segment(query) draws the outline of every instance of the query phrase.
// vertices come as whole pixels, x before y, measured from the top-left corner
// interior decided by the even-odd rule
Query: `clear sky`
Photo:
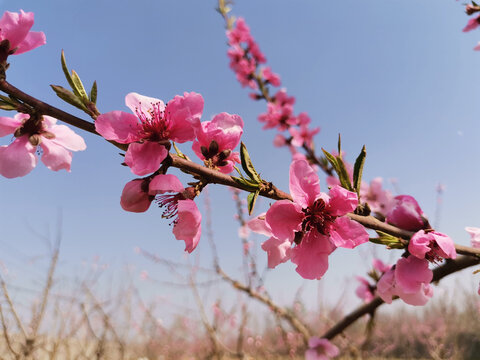
[[[479,30],[464,35],[461,30],[468,20],[459,2],[426,0],[358,1],[321,1],[249,0],[233,5],[233,13],[245,18],[274,72],[281,74],[283,84],[297,100],[294,110],[309,112],[314,124],[322,129],[316,140],[316,148],[334,149],[339,132],[348,158],[352,162],[364,143],[368,153],[364,176],[367,181],[378,176],[397,179],[401,192],[415,196],[425,212],[433,219],[435,206],[435,187],[440,182],[446,186],[439,228],[460,243],[469,244],[464,226],[479,226],[480,130],[478,99],[480,79],[478,68],[480,53],[471,50],[480,38]],[[223,111],[239,114],[245,121],[244,140],[261,175],[284,189],[288,188],[289,152],[271,145],[275,132],[262,130],[256,118],[265,108],[264,102],[251,102],[228,67],[226,39],[222,19],[215,10],[216,1],[91,0],[75,1],[2,0],[3,10],[36,12],[34,30],[45,32],[48,44],[29,53],[11,58],[8,79],[14,85],[40,99],[87,118],[56,98],[48,84],[66,85],[60,66],[60,51],[64,48],[69,66],[77,71],[88,86],[97,79],[99,89],[98,106],[101,112],[127,110],[123,96],[132,91],[167,101],[185,91],[198,91],[205,98],[204,121]],[[122,165],[117,149],[100,138],[77,130],[87,142],[87,151],[74,154],[71,173],[49,171],[41,163],[26,177],[13,180],[0,178],[0,259],[9,267],[21,272],[21,264],[32,256],[44,253],[46,249],[39,236],[55,230],[59,211],[63,218],[62,268],[65,274],[83,272],[83,262],[91,263],[96,255],[114,270],[126,264],[136,264],[136,271],[147,269],[153,277],[168,279],[165,269],[153,266],[132,251],[137,246],[174,260],[183,259],[183,242],[175,241],[167,222],[161,219],[161,211],[153,207],[145,214],[127,213],[120,208],[119,200],[124,184],[135,177]],[[234,205],[228,189],[210,185],[215,235],[223,266],[232,273],[237,273],[241,264]],[[357,251],[339,250],[331,257],[331,267],[321,288],[327,293],[341,295],[347,276],[366,272],[371,246]],[[304,283],[290,264],[284,264],[269,274],[270,288],[283,300],[290,300],[292,291]],[[208,266],[211,251],[203,237],[196,252]],[[375,252],[387,260],[391,254],[378,247]],[[261,265],[266,262],[266,254],[259,253]],[[263,200],[258,209],[267,209],[268,202]],[[317,282],[307,282],[307,286],[316,289]],[[202,195],[197,201],[202,209],[204,200]],[[152,293],[169,291],[156,288]]]

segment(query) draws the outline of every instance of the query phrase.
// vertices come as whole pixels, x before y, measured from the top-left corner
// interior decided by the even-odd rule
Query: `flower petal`
[[[290,259],[291,253],[291,247],[292,243],[288,240],[282,241],[274,237],[270,237],[270,238],[261,244],[262,249],[267,252],[268,260],[268,268],[275,268],[278,264],[283,263]]]
[[[145,180],[141,179],[136,179],[127,183],[124,188],[122,192],[120,203],[122,208],[127,211],[139,213],[144,212],[148,209],[152,201],[153,197],[149,196],[144,190],[144,184]]]
[[[266,213],[266,223],[271,229],[273,236],[279,239],[293,241],[295,237],[295,232],[301,230],[301,225],[304,215],[300,206],[288,200],[281,200],[274,203]]]
[[[148,193],[151,195],[162,194],[166,192],[183,192],[184,188],[181,182],[175,175],[171,174],[161,174],[154,177],[149,184],[149,188]]]
[[[330,199],[329,204],[329,208],[328,213],[334,216],[342,216],[346,214],[355,210],[358,204],[358,198],[356,193],[347,190],[340,186],[336,185],[331,188],[329,193]]]
[[[99,115],[97,119],[96,118],[95,125],[96,131],[106,139],[115,141],[124,144],[132,143],[141,139],[140,130],[141,132],[141,126],[136,116],[122,111],[114,111]]]
[[[333,248],[332,247],[327,237],[322,235],[316,236],[314,231],[310,231],[302,240],[300,244],[292,249],[291,256],[292,257],[291,261],[297,265],[296,271],[305,279],[320,279],[328,269],[328,256],[330,252],[324,250]]]
[[[200,94],[193,92],[190,93],[184,93],[184,97],[176,95],[167,105],[166,110],[166,115],[168,118],[170,125],[170,138],[174,141],[181,143],[195,139],[194,124],[196,127],[203,111],[204,102],[203,98]]]
[[[444,258],[448,258],[455,259],[457,254],[455,248],[455,246],[452,239],[448,236],[442,233],[436,232],[432,232],[431,234],[434,238],[436,242],[444,254],[442,254]]]
[[[144,143],[131,143],[129,146],[125,155],[125,162],[131,169],[133,173],[139,176],[143,176],[154,172],[159,169],[161,162],[165,159],[168,154],[168,152],[164,146],[154,142],[147,141]]]
[[[395,272],[396,283],[400,289],[400,291],[407,294],[411,294],[419,292],[423,283],[430,283],[433,277],[433,272],[428,267],[428,261],[424,259],[419,259],[414,256],[410,256],[407,258],[402,258],[397,261]]]
[[[68,127],[64,125],[54,125],[49,129],[56,137],[51,141],[66,148],[73,151],[82,151],[86,149],[86,145],[84,139],[80,135],[76,134],[73,130]]]
[[[298,160],[292,162],[290,166],[290,177],[289,186],[290,192],[295,202],[303,208],[306,208],[314,202],[320,194],[320,190],[319,179],[317,175],[310,165],[304,160]]]
[[[5,135],[13,134],[17,128],[19,128],[22,124],[22,119],[18,119],[17,117],[13,118],[5,117],[0,117],[0,137],[7,136]]]
[[[266,213],[264,213],[248,221],[247,225],[253,232],[261,234],[269,237],[273,235],[270,228],[265,220]],[[261,220],[260,217],[264,217]]]
[[[359,245],[369,241],[369,236],[364,227],[360,224],[352,220],[347,217],[340,217],[335,220],[330,233],[330,239],[335,246],[340,247],[352,249]]]
[[[24,176],[27,174],[36,166],[38,159],[35,153],[36,148],[29,143],[27,135],[17,138],[8,146],[0,146],[0,174],[5,177],[12,178]]]
[[[25,13],[22,9],[20,13],[5,11],[0,21],[0,27],[1,31],[0,35],[2,40],[8,39],[10,43],[10,48],[11,50],[19,46],[19,45],[26,37],[34,22],[34,12],[29,12]]]
[[[42,137],[42,142],[41,140],[40,146],[43,150],[43,154],[41,158],[42,161],[50,170],[57,171],[64,169],[70,172],[71,165],[72,159],[72,153],[60,145],[51,140]]]
[[[36,48],[45,44],[46,44],[46,37],[44,33],[42,32],[29,32],[22,42],[18,45],[18,48],[13,55],[18,55],[26,52]]]
[[[164,111],[165,105],[163,101],[159,99],[151,97],[144,96],[134,92],[133,92],[126,95],[125,100],[126,104],[136,116],[138,113],[147,115],[154,105],[157,106],[160,111]]]
[[[177,240],[184,240],[186,245],[185,250],[190,253],[195,249],[200,239],[201,233],[201,215],[194,201],[187,199],[187,200],[178,200],[178,220],[174,226],[173,233]]]

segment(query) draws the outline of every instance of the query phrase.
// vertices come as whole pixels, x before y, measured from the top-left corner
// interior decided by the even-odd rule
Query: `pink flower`
[[[395,205],[395,201],[390,191],[382,189],[382,184],[383,180],[380,176],[372,180],[369,185],[362,182],[360,195],[362,202],[367,202],[370,208],[374,212],[379,213],[384,215],[388,213],[393,207]]]
[[[298,128],[292,127],[289,128],[290,135],[291,133],[292,139],[291,144],[295,146],[300,147],[304,145],[311,147],[313,143],[313,138],[320,130],[319,126],[311,130],[308,127],[308,125],[302,125]]]
[[[378,271],[383,274],[384,273],[391,269],[392,266],[384,263],[379,259],[374,258],[372,262],[373,264],[374,269]]]
[[[267,103],[267,112],[259,115],[258,120],[265,123],[263,129],[276,128],[280,131],[283,131],[287,129],[291,126],[297,124],[298,120],[293,113],[293,106],[295,102],[295,98],[288,96],[285,89],[281,89],[274,95],[272,102]]]
[[[0,174],[8,178],[12,178],[24,176],[27,174],[36,166],[38,159],[35,153],[39,145],[43,153],[41,159],[44,164],[51,170],[56,171],[63,169],[70,171],[72,157],[72,153],[68,150],[75,151],[86,150],[86,145],[82,137],[74,133],[71,129],[64,125],[56,125],[56,119],[48,116],[33,116],[26,114],[18,113],[14,118],[0,117],[0,137],[12,134],[15,138],[13,142],[7,146],[0,146]]]
[[[20,10],[20,13],[5,11],[0,21],[0,63],[4,63],[9,55],[17,55],[31,50],[46,43],[46,38],[44,32],[31,32],[30,30],[34,22],[34,13]]]
[[[162,100],[143,96],[136,93],[129,93],[125,99],[126,104],[135,115],[120,111],[113,111],[100,115],[95,122],[96,131],[106,139],[129,145],[128,149],[125,155],[125,162],[134,174],[142,176],[156,171],[168,154],[169,140],[181,143],[193,140],[195,136],[192,122],[197,122],[203,112],[203,97],[199,94],[192,92],[183,94],[185,96],[176,96],[165,106]]]
[[[477,28],[480,24],[480,16],[478,16],[478,17],[470,19],[467,24],[462,31],[464,32],[468,32]]]
[[[386,272],[379,281],[377,285],[377,294],[387,303],[391,303],[393,296],[398,296],[406,303],[411,305],[420,306],[425,305],[433,295],[433,289],[430,284],[433,277],[433,273],[428,267],[428,262],[424,259],[419,259],[414,256],[399,259],[395,267]]]
[[[431,262],[441,261],[442,259],[447,258],[456,259],[456,253],[454,244],[451,238],[444,234],[434,231],[426,232],[422,229],[414,234],[410,240],[408,247],[409,252],[420,259],[426,259]]]
[[[305,354],[305,360],[328,360],[335,357],[339,355],[339,349],[328,340],[324,338],[311,337],[308,343],[309,347]]]
[[[423,212],[417,202],[412,196],[406,195],[401,195],[394,198],[396,202],[394,206],[388,213],[386,217],[386,221],[391,224],[400,228],[411,231],[417,231],[424,228],[425,224],[424,219]]]
[[[262,69],[262,73],[264,80],[270,83],[274,86],[279,87],[281,84],[280,76],[277,74],[272,72],[270,67],[266,67]]]
[[[476,248],[480,248],[480,228],[472,227],[465,227],[465,230],[470,234],[471,238],[471,243],[472,247]]]
[[[361,299],[366,302],[369,302],[373,300],[375,291],[375,287],[370,284],[367,279],[364,278],[360,276],[355,277],[360,283],[356,289],[355,292],[357,296]]]
[[[169,219],[174,218],[173,223],[173,233],[177,240],[184,240],[186,245],[185,251],[192,252],[196,247],[199,241],[201,234],[201,215],[195,203],[192,199],[196,196],[194,189],[190,187],[185,189],[178,178],[174,175],[170,174],[161,174],[152,178],[136,179],[126,184],[121,197],[121,205],[124,210],[134,212],[144,212],[148,209],[152,200],[156,199],[159,206],[165,208],[162,217]]]
[[[328,268],[328,255],[337,247],[353,248],[368,241],[369,237],[363,226],[343,216],[355,209],[358,203],[358,199],[356,194],[338,186],[332,188],[329,195],[320,192],[319,180],[317,175],[305,160],[295,160],[290,167],[290,192],[294,201],[282,200],[275,202],[266,213],[266,222],[275,238],[294,242],[298,245],[292,250],[292,260],[297,266],[296,271],[303,277],[309,279],[320,279]]]
[[[196,139],[193,144],[192,148],[196,155],[210,165],[224,173],[229,173],[233,171],[235,162],[240,163],[239,152],[231,152],[237,146],[240,141],[241,136],[243,132],[243,121],[241,117],[237,115],[231,115],[225,112],[215,116],[213,120],[201,122],[198,120],[194,125]]]

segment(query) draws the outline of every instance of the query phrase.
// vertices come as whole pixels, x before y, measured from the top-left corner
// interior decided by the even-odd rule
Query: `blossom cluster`
[[[480,15],[471,18],[470,19],[467,23],[467,25],[463,28],[463,32],[468,32],[473,30],[479,27],[480,25]],[[465,10],[466,14],[468,15],[472,15],[476,13],[480,12],[480,8],[477,4],[472,2],[472,4],[467,4]],[[477,51],[480,51],[480,41],[473,49]]]
[[[56,125],[57,120],[26,107],[12,118],[8,117],[0,117],[0,138],[12,134],[13,138],[9,145],[0,145],[0,175],[9,178],[14,178],[24,176],[31,172],[38,162],[37,153],[42,153],[41,160],[50,170],[57,171],[63,169],[70,171],[72,159],[72,151],[86,150],[86,145],[82,137],[74,133],[71,129],[64,125]],[[34,13],[21,11],[18,13],[6,11],[0,20],[0,63],[1,75],[5,78],[5,71],[8,66],[6,62],[8,56],[22,54],[46,43],[44,32],[34,32],[30,30],[34,22]]]
[[[264,124],[264,129],[276,129],[280,132],[276,137],[274,142],[275,146],[288,146],[295,156],[296,152],[295,147],[306,146],[312,148],[313,138],[321,129],[317,127],[313,129],[309,128],[311,120],[307,113],[303,112],[295,116],[293,106],[296,98],[288,95],[285,89],[280,89],[273,96],[268,93],[269,86],[281,87],[281,81],[280,76],[272,72],[271,68],[267,66],[260,67],[260,64],[266,64],[266,59],[252,35],[249,28],[244,19],[240,17],[235,22],[234,26],[226,32],[230,47],[227,52],[230,62],[230,68],[235,72],[237,79],[242,86],[246,86],[259,91],[250,94],[251,98],[255,100],[263,99],[267,100],[267,111],[259,115],[258,120]],[[289,136],[285,137],[281,132],[289,131]]]
[[[191,141],[193,151],[209,167],[229,174],[239,160],[239,154],[233,151],[239,143],[243,130],[243,121],[240,116],[223,113],[218,114],[210,121],[200,121],[203,110],[204,100],[200,94],[192,92],[174,98],[165,105],[162,100],[133,93],[126,94],[125,102],[133,114],[121,111],[113,111],[99,115],[95,123],[96,131],[106,139],[128,145],[125,155],[125,163],[135,175],[144,177],[135,179],[125,185],[121,198],[121,205],[124,210],[134,212],[145,212],[154,199],[160,207],[164,208],[163,217],[173,221],[173,233],[177,240],[185,240],[185,251],[192,252],[197,245],[201,234],[201,215],[193,199],[202,191],[194,186],[184,188],[180,180],[174,174],[165,174],[162,164],[169,155],[171,142],[183,143]]]

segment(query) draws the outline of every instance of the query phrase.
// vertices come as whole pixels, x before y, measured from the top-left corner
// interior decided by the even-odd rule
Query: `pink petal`
[[[434,238],[437,244],[443,252],[442,256],[445,258],[455,259],[457,255],[453,241],[450,237],[444,234],[437,232],[432,232],[431,234]]]
[[[340,217],[335,220],[330,233],[330,239],[335,246],[340,247],[352,249],[359,245],[369,241],[369,236],[364,227],[360,224],[352,220],[347,217]]]
[[[166,192],[183,192],[184,188],[181,182],[175,175],[171,174],[161,174],[154,177],[151,181],[149,187],[148,193],[151,195],[162,194]]]
[[[165,105],[163,101],[159,99],[151,97],[144,96],[134,92],[133,92],[126,95],[125,100],[126,105],[130,108],[134,115],[139,112],[147,115],[154,105],[158,106],[160,111],[162,111],[165,109]]]
[[[143,176],[154,172],[160,168],[161,162],[165,159],[168,154],[168,152],[164,146],[157,143],[147,141],[144,143],[131,143],[129,146],[125,155],[125,162],[131,169],[133,173],[139,176]]]
[[[261,234],[269,237],[272,236],[271,230],[265,220],[266,213],[264,213],[248,221],[247,225],[253,232]],[[260,217],[264,217],[261,220]]]
[[[274,237],[271,237],[261,245],[262,249],[267,252],[268,260],[268,268],[275,268],[278,264],[283,263],[290,259],[291,253],[291,243],[289,240],[281,241]]]
[[[27,174],[36,166],[38,159],[35,155],[36,148],[31,145],[26,135],[18,138],[8,146],[0,146],[0,174],[5,177],[12,178],[24,176]]]
[[[2,40],[8,39],[10,43],[10,49],[13,49],[19,46],[19,45],[26,37],[34,22],[34,12],[29,12],[25,13],[22,9],[19,13],[5,11],[5,12],[0,20],[0,28],[1,30],[0,35]]]
[[[241,117],[237,115],[224,112],[219,114],[218,114],[212,119],[211,123],[215,125],[215,128],[221,131],[221,138],[215,139],[220,146],[221,151],[227,149],[232,150],[239,144],[240,140],[243,130],[244,123]]]
[[[423,228],[424,224],[422,217],[423,212],[415,199],[411,196],[406,195],[403,195],[395,197],[396,203],[392,210],[387,214],[386,221],[391,224],[406,230],[413,231],[417,231]]]
[[[68,127],[64,125],[54,125],[48,130],[56,136],[52,140],[53,142],[66,148],[73,151],[82,151],[86,149],[86,145],[84,139],[80,135],[76,134],[73,130]]]
[[[17,50],[13,55],[18,55],[34,49],[45,44],[46,44],[46,37],[44,33],[42,32],[29,32],[23,41],[18,45],[18,49]]]
[[[194,201],[187,199],[187,200],[178,200],[178,220],[173,229],[173,233],[177,240],[184,240],[186,245],[185,250],[190,253],[195,249],[199,241],[201,234],[201,215]]]
[[[194,124],[198,123],[203,111],[204,102],[203,97],[199,94],[194,92],[188,93],[185,92],[183,97],[177,95],[169,103],[168,101],[166,112],[169,119],[171,121],[170,134],[172,140],[181,143],[195,139]]]
[[[428,267],[428,261],[424,259],[419,259],[414,256],[410,256],[407,258],[402,258],[398,260],[395,270],[395,276],[396,282],[402,293],[411,294],[419,292],[423,283],[430,283],[433,277],[433,272]]]
[[[300,244],[292,249],[291,256],[292,257],[291,261],[297,265],[296,271],[305,279],[320,279],[328,269],[328,256],[333,248],[327,237],[319,234],[314,231],[310,231],[302,240]]]
[[[416,306],[424,306],[433,295],[433,288],[430,284],[422,283],[419,291],[412,294],[399,292],[398,295],[405,303]]]
[[[1,117],[0,118],[0,137],[7,136],[5,135],[13,134],[16,130],[18,128],[22,125],[22,120],[17,118]]]
[[[390,265],[385,264],[379,259],[374,258],[372,262],[373,262],[373,265],[374,269],[375,269],[381,273],[385,273],[389,270],[390,270],[392,266]]]
[[[122,192],[120,203],[122,208],[127,211],[136,213],[145,212],[149,207],[153,198],[147,194],[144,190],[144,186],[145,180],[141,179],[136,179],[127,183],[124,188]]]
[[[479,22],[480,17],[475,17],[477,18],[472,18],[468,21],[466,26],[464,27],[462,31],[464,32],[468,32],[475,29],[480,25]]]
[[[307,161],[303,160],[292,161],[290,168],[290,181],[289,186],[290,192],[295,202],[299,204],[302,208],[306,208],[312,204],[320,194],[319,178]]]
[[[41,158],[42,161],[50,170],[57,171],[64,169],[70,172],[70,170],[72,159],[72,153],[63,147],[64,146],[59,145],[52,140],[49,140],[43,137],[42,138],[42,142],[39,144],[43,151],[43,154]]]
[[[124,144],[132,143],[141,139],[141,126],[136,116],[122,111],[113,111],[101,115],[96,119],[95,124],[96,131],[106,139],[115,141]]]
[[[358,198],[356,193],[347,190],[340,186],[335,185],[331,188],[329,193],[330,199],[329,204],[329,208],[328,213],[334,216],[342,216],[346,214],[355,210],[358,204]]]
[[[476,248],[480,248],[480,228],[474,227],[465,227],[465,230],[470,234],[471,238],[471,243],[472,247]]]
[[[286,239],[293,241],[296,231],[301,231],[301,225],[304,215],[300,206],[288,200],[281,200],[274,203],[266,213],[266,223],[271,229],[273,236],[279,239]]]
[[[395,294],[395,270],[390,269],[382,276],[377,284],[377,293],[380,298],[384,301],[389,304],[392,302],[392,299]]]
[[[410,240],[408,246],[408,251],[414,256],[421,259],[424,259],[426,254],[431,250],[430,246],[430,241],[433,240],[431,233],[426,234],[424,230],[420,230],[413,235]]]

